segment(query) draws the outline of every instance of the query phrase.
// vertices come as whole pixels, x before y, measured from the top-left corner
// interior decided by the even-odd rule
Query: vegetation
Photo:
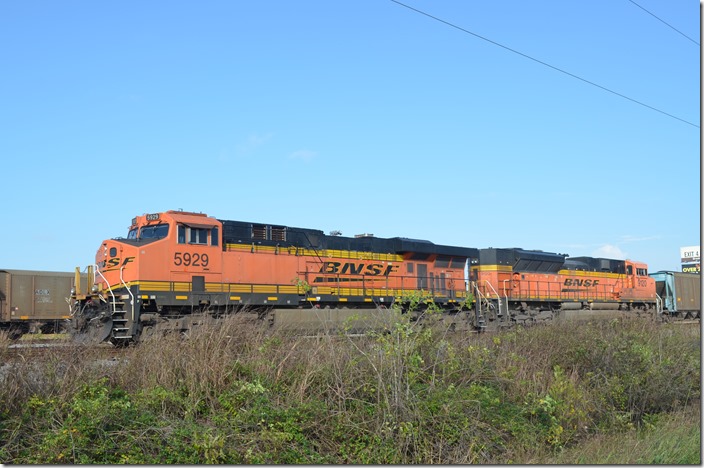
[[[201,328],[187,336],[156,337],[124,350],[117,360],[98,360],[90,348],[77,347],[71,358],[49,355],[39,362],[10,359],[7,340],[0,339],[0,462],[20,464],[194,464],[205,463],[248,464],[390,464],[421,463],[540,464],[701,463],[700,422],[701,371],[699,330],[632,319],[571,323],[512,330],[498,334],[467,335],[443,331],[431,306],[423,326],[398,313],[391,329],[363,337],[334,336],[292,337],[280,332],[265,331],[237,316],[224,320],[222,326]]]

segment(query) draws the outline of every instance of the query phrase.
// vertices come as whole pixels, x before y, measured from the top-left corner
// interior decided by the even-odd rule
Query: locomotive
[[[338,326],[344,322],[353,329],[370,327],[384,318],[383,310],[403,298],[414,297],[421,299],[419,310],[430,302],[453,317],[465,310],[468,297],[464,271],[468,260],[478,258],[478,249],[440,245],[428,241],[397,237],[385,239],[368,234],[351,237],[324,234],[321,230],[217,219],[201,213],[166,211],[133,218],[126,238],[105,240],[96,252],[95,267],[88,267],[88,276],[96,278],[86,288],[73,296],[73,328],[94,340],[127,343],[161,330],[183,331],[232,311],[246,311],[277,326],[306,329]]]
[[[661,312],[662,307],[655,288],[655,280],[648,275],[647,264],[640,262],[587,257],[569,257],[565,254],[523,250],[518,248],[500,249],[480,249],[479,263],[470,267],[476,279],[474,286],[478,300],[486,305],[483,317],[486,323],[502,326],[515,322],[522,323],[553,319],[557,316],[564,318],[587,318],[628,312],[638,315]]]
[[[314,229],[216,219],[200,212],[168,211],[134,217],[125,238],[105,239],[96,252],[95,265],[87,268],[88,287],[72,294],[73,331],[91,340],[125,344],[155,333],[184,331],[232,312],[245,313],[272,326],[311,330],[342,328],[353,330],[382,326],[392,304],[419,318],[429,306],[442,312],[442,321],[451,329],[478,331],[496,329],[518,323],[526,324],[572,315],[579,316],[604,312],[652,313],[661,310],[653,279],[648,276],[646,263],[586,257],[570,258],[566,255],[520,249],[483,249],[435,244],[429,241],[401,237],[379,238],[369,234],[347,237]]]

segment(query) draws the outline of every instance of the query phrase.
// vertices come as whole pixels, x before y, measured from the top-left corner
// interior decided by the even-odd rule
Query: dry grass
[[[334,335],[306,338],[263,329],[240,314],[222,320],[217,326],[202,326],[185,337],[176,334],[151,338],[124,350],[116,360],[103,361],[89,348],[76,346],[72,352],[45,356],[43,362],[5,361],[0,397],[8,421],[31,413],[36,433],[49,432],[38,439],[46,445],[68,420],[99,431],[118,431],[102,440],[133,434],[143,434],[131,458],[150,464],[165,449],[158,444],[177,445],[185,455],[171,454],[171,463],[188,463],[201,457],[219,463],[533,463],[537,460],[553,460],[557,451],[583,446],[587,450],[566,461],[617,459],[589,445],[608,446],[608,434],[628,434],[656,421],[652,415],[680,410],[700,397],[700,345],[698,336],[640,321],[621,321],[569,324],[514,330],[494,335],[449,334],[402,320],[390,333],[356,337]],[[101,416],[81,413],[83,406],[110,403],[109,389],[118,390],[115,412]],[[33,441],[18,428],[2,451],[15,454]],[[159,433],[157,444],[132,425],[149,424]],[[26,457],[24,461],[52,463],[55,459]],[[59,442],[54,442],[48,453],[63,453]],[[33,408],[53,407],[51,418]],[[121,418],[114,430],[106,418]],[[7,349],[0,334],[0,353]]]

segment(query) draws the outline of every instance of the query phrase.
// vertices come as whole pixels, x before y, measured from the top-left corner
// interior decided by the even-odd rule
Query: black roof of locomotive
[[[223,244],[234,243],[269,245],[285,247],[290,246],[308,248],[320,250],[327,249],[399,254],[412,253],[470,258],[476,258],[480,255],[478,249],[464,247],[440,245],[428,241],[401,237],[381,238],[371,236],[355,237],[349,237],[333,235],[327,235],[321,230],[237,221],[220,220],[223,226]],[[262,233],[267,233],[263,236],[255,236],[255,227]]]
[[[555,273],[562,269],[566,255],[540,251],[538,250],[526,250],[519,248],[489,248],[487,249],[480,249],[479,262],[482,265],[504,265],[511,266],[514,272],[550,272]]]
[[[526,250],[518,248],[491,248],[487,249],[480,249],[479,259],[481,265],[510,265],[514,272],[551,272],[555,273],[562,269],[598,272],[625,273],[625,262],[621,260],[587,257],[569,257],[565,254],[553,253],[536,250]]]
[[[566,261],[565,268],[572,270],[578,270],[598,272],[606,272],[626,274],[625,261],[612,259],[587,257],[572,257]]]

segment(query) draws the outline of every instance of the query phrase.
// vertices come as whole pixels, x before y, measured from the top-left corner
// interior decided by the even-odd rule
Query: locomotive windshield
[[[159,224],[157,225],[146,226],[141,228],[139,238],[142,239],[158,239],[165,238],[168,233],[168,224]]]

